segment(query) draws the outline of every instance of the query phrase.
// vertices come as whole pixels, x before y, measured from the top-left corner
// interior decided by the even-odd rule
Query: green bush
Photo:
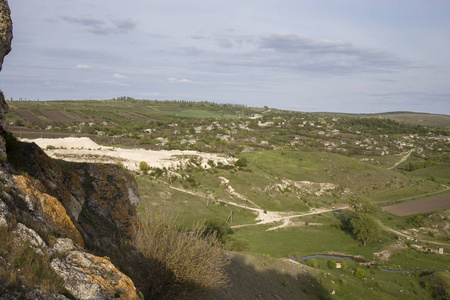
[[[148,162],[142,161],[141,161],[139,165],[140,170],[144,172],[145,175],[150,169],[148,164],[146,163]]]
[[[327,264],[328,268],[332,269],[336,269],[336,261],[332,260],[329,260]]]
[[[363,278],[365,277],[365,273],[364,270],[363,270],[359,268],[357,268],[354,274],[355,276],[355,277],[359,278]]]
[[[310,258],[306,260],[306,264],[309,266],[314,268],[318,268],[318,264],[316,259],[314,258]]]
[[[242,168],[247,166],[248,164],[248,162],[246,158],[240,158],[242,159],[238,159],[235,164],[235,166],[240,167]]]
[[[206,235],[215,234],[220,240],[224,242],[227,235],[233,233],[233,231],[231,228],[229,223],[222,219],[216,218],[212,218],[205,221],[205,228],[204,235]]]

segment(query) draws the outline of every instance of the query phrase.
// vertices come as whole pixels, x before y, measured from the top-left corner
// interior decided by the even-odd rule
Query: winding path
[[[288,212],[270,211],[266,211],[260,208],[251,207],[243,204],[239,204],[228,200],[221,199],[217,201],[227,204],[256,212],[257,214],[256,220],[260,222],[255,223],[236,225],[230,228],[237,228],[260,225],[272,223],[277,222],[284,222],[280,225],[276,226],[267,229],[267,231],[275,230],[281,228],[289,226],[292,218],[300,217],[334,211],[346,209],[349,207],[345,206],[334,208],[312,209],[308,212]],[[200,193],[196,193],[185,189],[169,186],[169,188],[192,195],[193,195],[207,199],[209,197]]]
[[[391,170],[395,168],[399,165],[406,161],[414,150],[415,149],[412,149],[403,157],[392,167],[388,168],[388,170]]]

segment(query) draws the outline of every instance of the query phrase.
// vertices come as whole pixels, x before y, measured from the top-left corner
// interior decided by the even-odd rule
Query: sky
[[[409,111],[450,114],[450,0],[376,0],[320,0],[314,1],[292,0],[166,0],[162,1],[146,0],[10,0],[14,34],[11,53],[6,57],[0,77],[0,86],[7,99],[54,100],[108,99],[126,96],[142,99],[204,101],[312,112],[372,113],[394,111]]]

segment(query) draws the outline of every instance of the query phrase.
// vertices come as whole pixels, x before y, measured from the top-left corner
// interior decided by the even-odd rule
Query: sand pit
[[[48,146],[57,148],[76,149],[98,149],[103,147],[93,141],[89,138],[85,137],[78,138],[74,137],[66,137],[68,138],[49,139],[45,138],[31,139],[22,139],[22,141],[27,142],[34,142],[45,151]]]
[[[235,158],[217,154],[207,153],[203,153],[195,151],[183,151],[179,150],[161,151],[157,151],[141,149],[129,149],[101,146],[97,144],[88,138],[71,138],[51,139],[21,139],[25,142],[34,142],[44,150],[49,156],[53,158],[76,162],[105,163],[120,163],[131,171],[139,171],[139,166],[142,161],[146,162],[150,168],[157,168],[178,169],[183,168],[190,163],[192,158],[196,160],[203,168],[209,168],[208,161],[211,160],[216,164],[221,163],[225,165],[234,164]]]

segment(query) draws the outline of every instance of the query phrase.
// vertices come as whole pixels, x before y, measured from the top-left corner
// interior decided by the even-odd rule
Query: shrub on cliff
[[[174,219],[160,215],[155,215],[150,218],[144,219],[135,229],[132,240],[134,246],[140,250],[145,259],[146,267],[149,273],[146,290],[147,296],[156,297],[168,297],[168,293],[199,290],[199,289],[208,290],[215,289],[225,285],[227,281],[225,267],[228,263],[219,240],[215,234],[204,235],[204,228],[199,226],[188,232],[180,231]]]

